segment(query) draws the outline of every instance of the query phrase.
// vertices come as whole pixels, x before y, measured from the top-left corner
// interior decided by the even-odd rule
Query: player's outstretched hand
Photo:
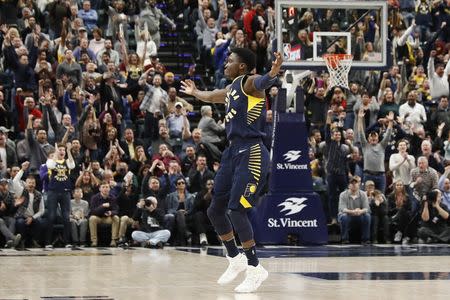
[[[188,79],[184,81],[181,81],[181,92],[186,94],[189,95],[193,95],[197,89],[196,85],[195,84],[192,80]]]
[[[282,63],[283,61],[282,56],[280,52],[274,52],[275,59],[272,63],[272,67],[270,71],[270,76],[273,77],[277,76],[281,68]]]

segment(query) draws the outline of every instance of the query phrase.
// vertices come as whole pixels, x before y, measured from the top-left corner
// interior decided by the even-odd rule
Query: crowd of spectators
[[[450,163],[447,151],[450,135],[449,86],[450,64],[450,1],[404,0],[388,1],[389,8],[388,27],[389,44],[388,61],[393,61],[386,70],[351,70],[349,76],[349,90],[340,87],[328,88],[329,78],[327,73],[313,74],[301,82],[306,92],[307,121],[310,131],[309,141],[311,165],[315,189],[322,193],[329,224],[338,224],[341,230],[342,243],[359,240],[363,243],[380,242],[410,243],[449,242],[448,225],[449,203],[447,199]],[[304,30],[308,35],[313,30],[324,30],[339,31],[343,20],[333,19],[333,11],[329,10],[322,17],[305,12],[303,18],[299,15],[299,39]],[[375,26],[376,17],[368,15],[358,23],[351,33],[362,38],[360,50],[367,49]],[[364,52],[360,53],[356,44],[351,53],[364,61]],[[304,43],[305,52],[312,47],[309,43]]]
[[[219,168],[221,152],[226,144],[223,122],[215,118],[210,105],[200,107],[201,120],[194,123],[190,113],[197,104],[178,94],[181,79],[193,77],[194,67],[177,77],[165,64],[165,58],[157,56],[161,45],[161,27],[166,31],[180,30],[189,33],[198,63],[204,64],[207,77],[213,77],[215,88],[223,88],[228,83],[223,74],[226,57],[232,47],[248,47],[257,54],[256,72],[261,73],[270,68],[275,36],[275,14],[273,2],[186,0],[182,1],[106,0],[5,0],[0,2],[0,174],[0,228],[7,247],[22,245],[51,247],[59,238],[63,245],[99,245],[103,233],[98,224],[110,224],[110,246],[132,243],[161,248],[167,241],[181,246],[187,243],[209,244],[212,228],[205,213],[212,198],[215,171]],[[359,229],[362,243],[387,241],[408,243],[418,238],[423,242],[448,242],[450,237],[447,222],[450,205],[450,110],[448,101],[450,65],[450,0],[389,0],[389,31],[391,64],[386,70],[351,71],[349,91],[339,87],[329,88],[329,77],[326,72],[314,73],[301,82],[306,94],[306,119],[309,131],[311,167],[315,188],[323,197],[329,224],[340,224],[343,242],[351,241],[354,228]],[[340,30],[342,26],[331,10],[322,16],[302,10],[295,20],[303,56],[308,55],[311,45],[308,37],[314,30]],[[267,90],[267,144],[270,148],[272,105],[281,85],[276,85]],[[361,43],[369,43],[370,18],[355,27]]]

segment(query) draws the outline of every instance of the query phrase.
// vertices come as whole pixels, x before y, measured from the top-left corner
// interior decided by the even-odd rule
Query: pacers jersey
[[[236,78],[232,83],[225,100],[226,107],[225,126],[228,140],[239,139],[260,138],[265,136],[264,129],[265,120],[266,116],[265,99],[248,95],[244,92],[243,87],[247,74]]]
[[[49,169],[48,172],[49,178],[48,189],[54,191],[60,192],[67,191],[71,188],[71,182],[69,177],[70,173],[70,170],[67,165],[66,160],[55,160],[56,164],[55,168],[53,169]]]

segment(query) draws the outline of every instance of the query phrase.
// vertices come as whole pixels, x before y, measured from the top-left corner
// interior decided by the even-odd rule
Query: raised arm
[[[204,102],[213,103],[225,103],[226,94],[227,94],[229,87],[228,87],[224,89],[216,89],[212,91],[202,91],[198,90],[195,84],[192,80],[186,79],[188,80],[182,81],[181,82],[182,86],[181,87],[181,92],[182,92],[188,95],[191,95]]]
[[[272,63],[272,66],[270,71],[264,75],[252,75],[247,79],[243,88],[245,93],[250,95],[261,96],[259,95],[254,95],[260,93],[269,88],[275,83],[276,77],[280,71],[283,60],[280,52],[274,52],[275,59]]]

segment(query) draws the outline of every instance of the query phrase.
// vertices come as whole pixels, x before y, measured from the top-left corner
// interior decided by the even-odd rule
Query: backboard
[[[283,68],[288,69],[308,69],[313,70],[326,68],[322,55],[330,53],[352,54],[354,58],[352,69],[381,69],[387,67],[387,20],[388,14],[386,1],[365,1],[301,0],[276,0],[276,13],[277,49],[281,49],[284,57]]]

